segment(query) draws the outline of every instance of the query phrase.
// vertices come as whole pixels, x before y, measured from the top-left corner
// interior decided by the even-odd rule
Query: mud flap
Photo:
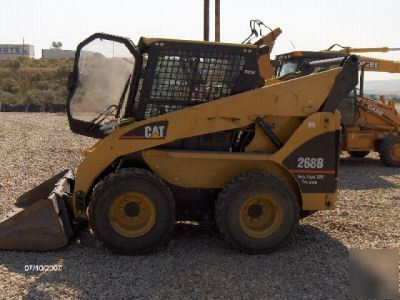
[[[63,176],[55,175],[62,177],[57,182],[54,188],[50,193],[47,198],[29,199],[26,197],[31,191],[24,194],[25,200],[22,204],[34,203],[24,209],[15,209],[4,221],[0,223],[0,249],[5,250],[47,251],[60,248],[66,246],[70,238],[73,234],[71,223],[66,204],[70,199],[74,181],[73,171],[69,170]],[[47,183],[55,177],[44,182]],[[38,189],[30,195],[37,193]]]

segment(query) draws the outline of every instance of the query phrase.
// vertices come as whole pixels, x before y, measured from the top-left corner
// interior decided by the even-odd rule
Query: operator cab
[[[141,38],[137,47],[127,38],[100,33],[96,33],[79,44],[76,52],[73,72],[70,76],[68,85],[69,93],[67,109],[70,126],[72,131],[79,134],[97,138],[102,138],[116,126],[147,119],[171,112],[256,88],[263,85],[258,66],[258,46],[248,45],[149,38]]]
[[[317,61],[342,57],[347,56],[343,54],[329,53],[325,52],[303,51],[295,51],[293,52],[287,53],[276,56],[275,74],[277,78],[284,76],[288,74],[293,73],[300,72],[306,64],[312,61]]]

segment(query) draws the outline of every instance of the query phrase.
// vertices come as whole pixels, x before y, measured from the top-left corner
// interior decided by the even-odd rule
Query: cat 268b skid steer
[[[338,68],[290,80],[266,84],[259,72],[258,59],[262,52],[261,46],[149,38],[141,38],[136,47],[129,39],[105,34],[95,34],[78,45],[74,68],[69,79],[68,117],[71,130],[75,133],[100,139],[93,147],[84,150],[84,157],[74,176],[71,170],[61,173],[21,196],[15,205],[24,208],[0,224],[0,249],[45,251],[65,246],[82,225],[89,224],[96,237],[116,251],[130,254],[147,252],[167,243],[175,221],[189,221],[215,220],[218,228],[227,241],[235,248],[250,253],[263,253],[279,248],[289,240],[295,231],[300,217],[307,212],[334,208],[337,197],[337,178],[340,143],[340,116],[335,110],[338,104],[357,84],[357,57],[342,57]]]

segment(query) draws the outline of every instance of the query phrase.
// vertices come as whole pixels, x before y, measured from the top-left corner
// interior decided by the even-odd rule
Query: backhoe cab
[[[79,44],[76,54],[74,69],[69,81],[68,116],[71,129],[75,133],[100,139],[94,146],[84,151],[84,156],[74,175],[71,171],[59,174],[23,195],[17,201],[17,206],[26,208],[0,225],[0,249],[35,250],[48,250],[63,247],[87,222],[95,234],[105,245],[119,252],[131,254],[151,251],[165,244],[168,240],[175,221],[189,220],[194,221],[215,220],[218,228],[227,241],[237,249],[251,253],[262,253],[274,250],[286,244],[295,232],[300,217],[317,210],[334,209],[337,198],[337,183],[340,137],[340,118],[336,110],[338,104],[357,84],[357,57],[351,56],[339,59],[334,69],[268,85],[262,77],[258,66],[260,49],[257,45],[219,43],[163,39],[141,38],[137,47],[127,39],[104,34],[95,34]]]
[[[358,57],[360,76],[359,87],[355,89],[345,97],[338,107],[342,117],[343,133],[343,138],[342,149],[349,152],[351,156],[358,158],[364,157],[372,151],[376,151],[380,154],[380,158],[385,165],[393,167],[400,167],[400,118],[399,109],[393,101],[387,100],[382,96],[377,100],[370,99],[364,95],[364,72],[377,72],[400,73],[400,62],[380,59],[362,56]],[[318,52],[308,51],[297,51],[277,56],[276,77],[281,80],[285,80],[304,76],[313,72],[319,72],[338,67],[337,58],[344,57],[350,52],[381,51],[385,52],[399,49],[381,48],[351,48],[347,47],[340,51],[327,50]],[[314,67],[313,62],[325,59],[325,63],[318,62]]]

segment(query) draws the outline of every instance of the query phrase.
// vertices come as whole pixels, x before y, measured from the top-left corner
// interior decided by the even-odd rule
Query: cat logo
[[[144,136],[145,138],[156,139],[164,138],[164,136],[165,126],[161,125],[154,125],[150,126],[145,126],[145,132]]]
[[[163,139],[167,136],[168,121],[160,121],[141,126],[129,131],[121,136],[120,139]]]

